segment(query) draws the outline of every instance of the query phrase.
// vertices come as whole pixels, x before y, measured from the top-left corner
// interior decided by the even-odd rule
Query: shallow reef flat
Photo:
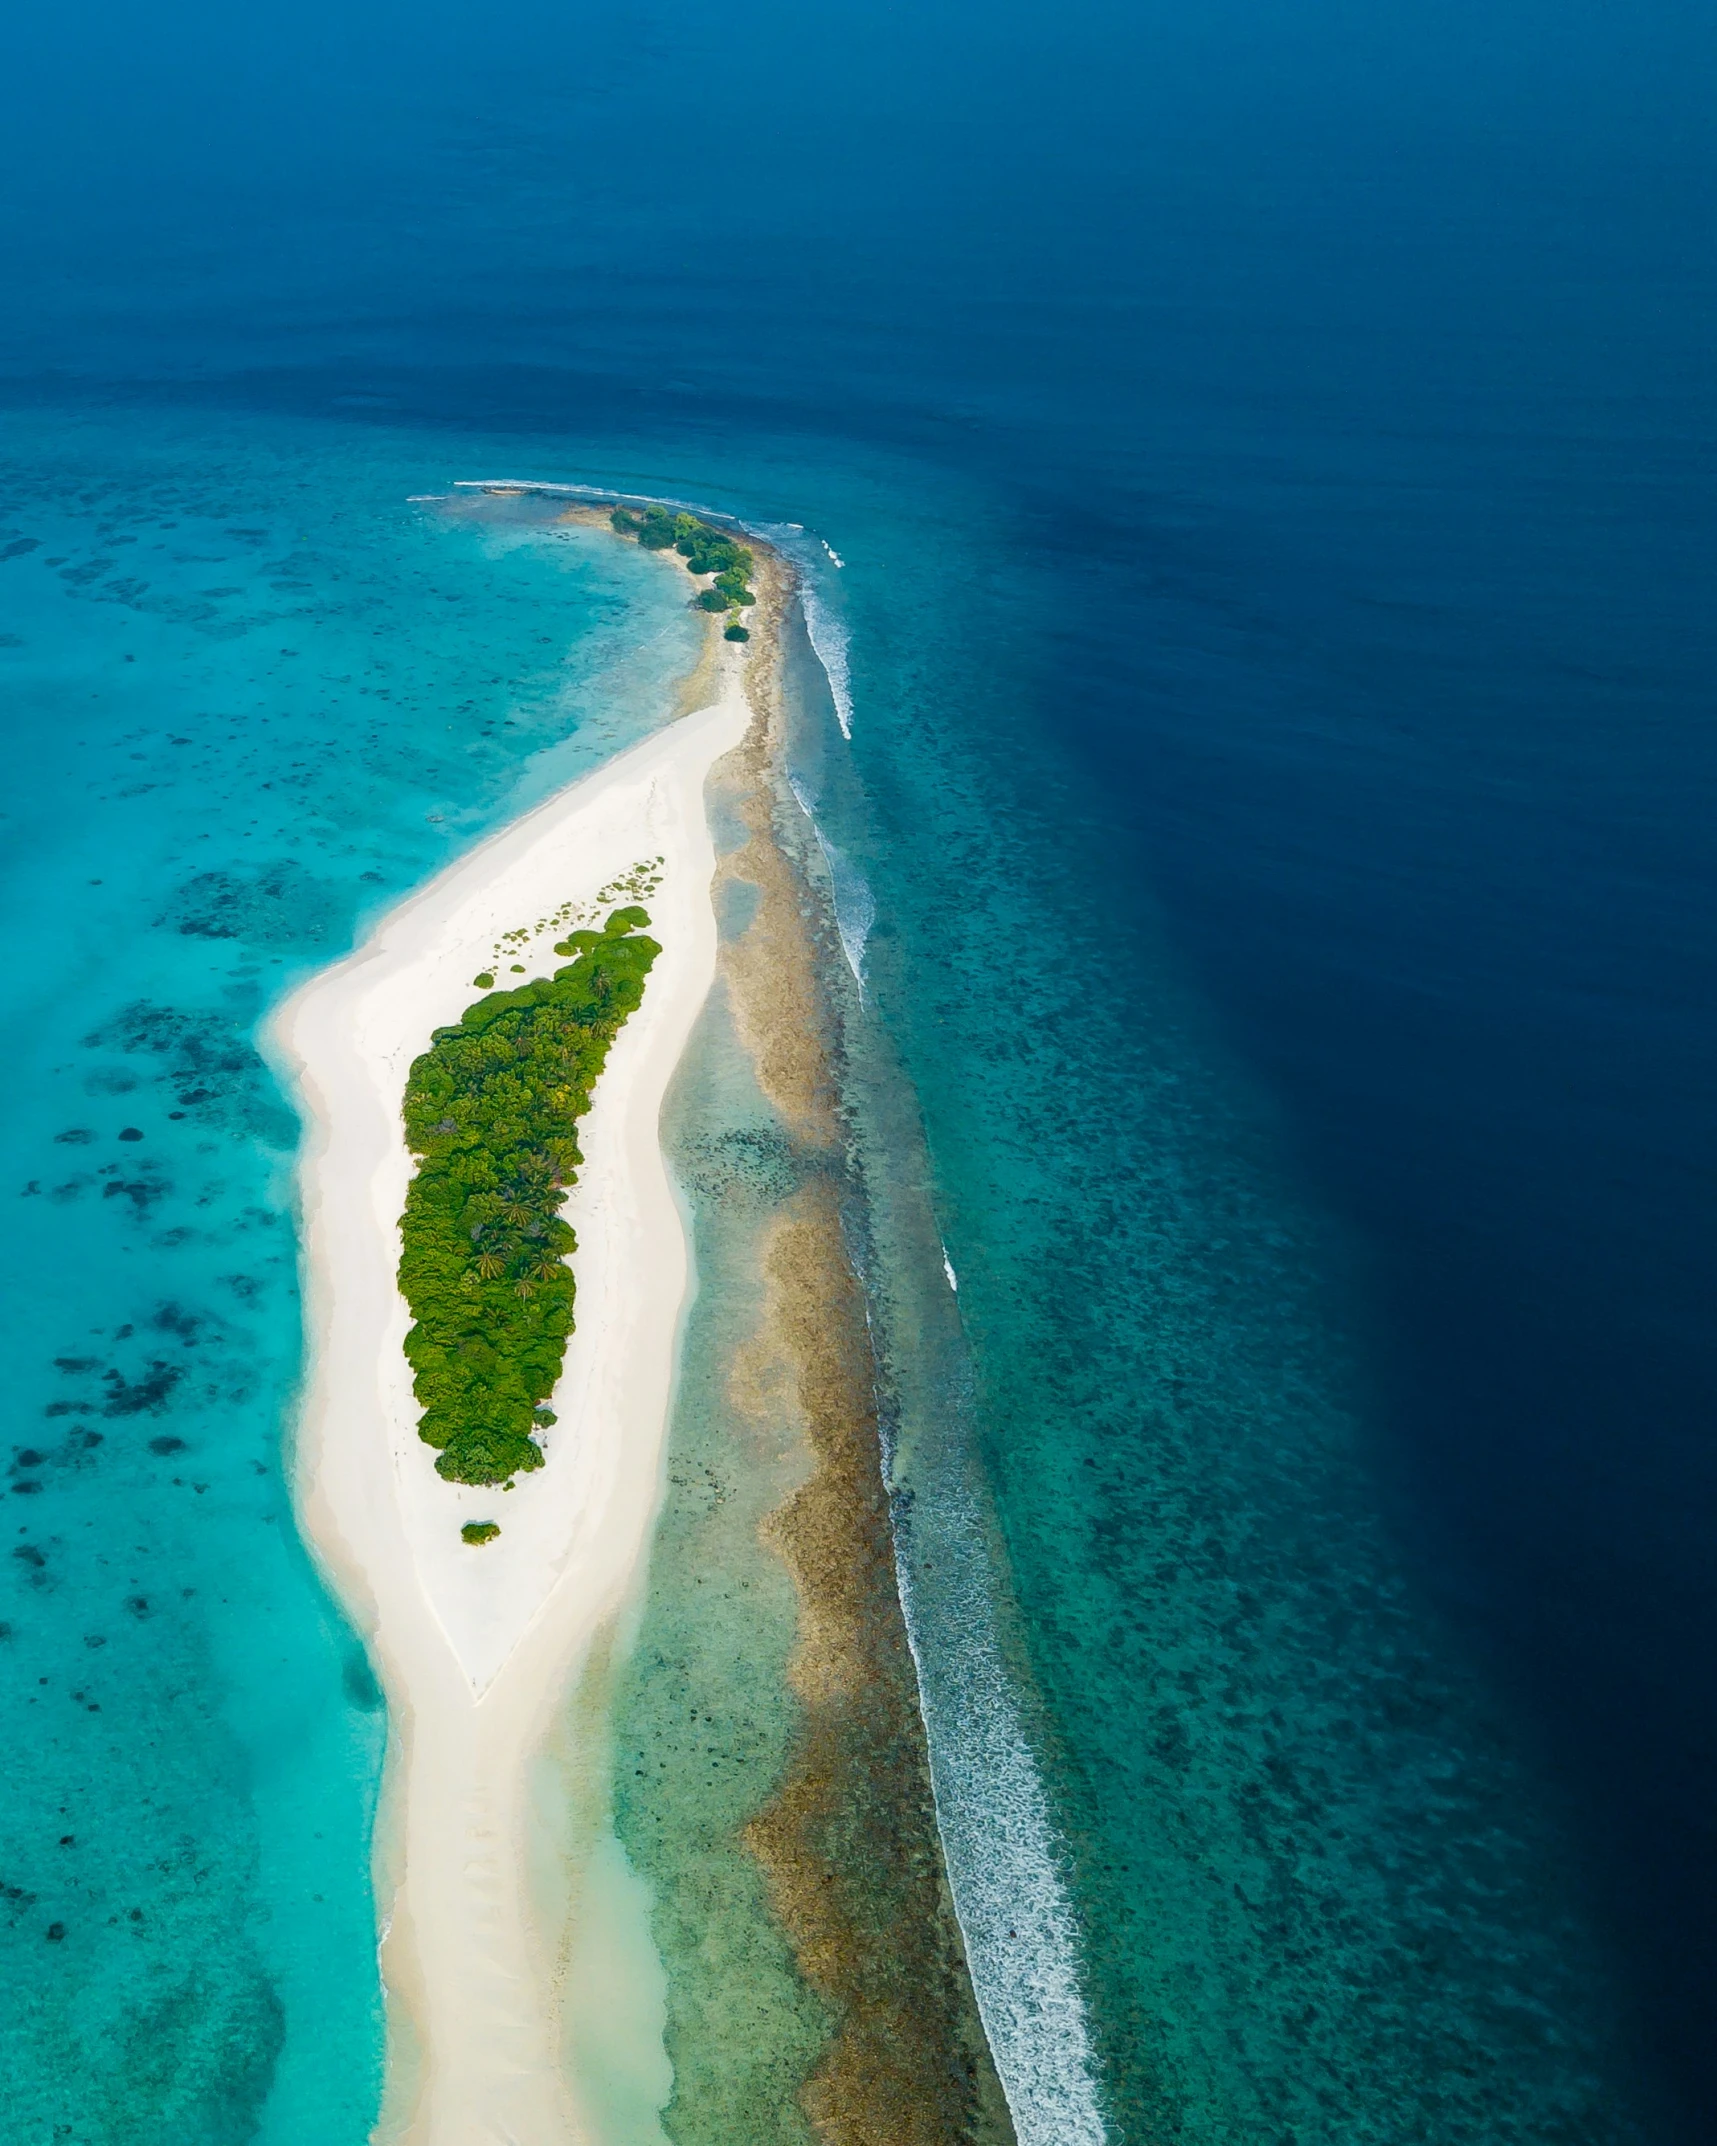
[[[712,793],[723,838],[721,980],[669,1102],[668,1148],[694,1208],[700,1280],[669,1451],[669,1487],[638,1635],[618,1690],[615,1767],[617,1832],[654,1891],[674,2083],[663,2126],[677,2146],[726,2139],[918,2142],[1011,2140],[1012,2126],[983,2034],[942,1863],[915,1672],[901,1612],[865,1302],[850,1250],[863,1195],[849,1168],[839,1101],[839,1039],[825,984],[842,950],[808,821],[786,783],[782,650],[793,594],[778,561],[765,557],[758,623],[762,656],[747,677],[757,717],[743,746],[717,769]]]

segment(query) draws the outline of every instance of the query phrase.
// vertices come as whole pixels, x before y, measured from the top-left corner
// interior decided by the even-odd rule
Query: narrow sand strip
[[[638,1567],[655,1507],[689,1250],[658,1142],[660,1104],[715,973],[714,853],[702,795],[708,770],[746,731],[742,651],[723,649],[720,700],[624,754],[483,844],[390,914],[355,954],[313,980],[281,1008],[272,1033],[310,1123],[301,1173],[309,1365],[296,1482],[303,1526],[370,1641],[386,1688],[394,1739],[381,1826],[382,1965],[390,1996],[390,2091],[381,2137],[421,2146],[566,2146],[587,2136],[559,2064],[555,1969],[531,1923],[524,1858],[529,1767],[595,1633],[622,1603]],[[663,952],[612,1051],[580,1135],[587,1162],[564,1212],[576,1231],[577,1325],[558,1390],[545,1467],[507,1494],[444,1484],[420,1440],[402,1345],[409,1317],[395,1285],[399,1218],[412,1168],[400,1127],[405,1075],[435,1026],[457,1020],[502,933],[535,923],[657,855],[663,884],[646,902]],[[473,1549],[458,1534],[466,1519],[498,1520],[500,1540]],[[555,927],[513,957],[546,974]]]

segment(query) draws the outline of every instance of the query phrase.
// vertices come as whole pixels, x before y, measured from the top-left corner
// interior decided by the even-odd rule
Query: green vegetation
[[[646,897],[658,890],[662,882],[663,857],[659,855],[653,858],[641,860],[600,890],[597,897],[598,904],[625,894],[636,899]]]
[[[619,534],[635,537],[643,549],[675,550],[685,559],[689,571],[696,576],[714,576],[712,584],[694,599],[698,609],[736,614],[741,607],[754,605],[756,598],[748,583],[755,559],[749,548],[693,515],[653,505],[638,514],[620,505],[610,514],[611,525]],[[730,631],[726,638],[750,638]]]
[[[749,630],[737,622],[732,622],[724,630],[724,639],[731,641],[741,642],[748,641],[750,637]]]
[[[603,931],[574,933],[566,948],[577,957],[554,975],[487,996],[467,1009],[458,1025],[440,1028],[410,1071],[405,1098],[406,1134],[420,1165],[407,1195],[398,1281],[415,1320],[405,1344],[423,1414],[418,1434],[439,1452],[436,1468],[445,1479],[474,1484],[504,1483],[543,1464],[531,1431],[554,1420],[547,1406],[573,1325],[574,1281],[565,1261],[576,1240],[559,1211],[582,1158],[575,1135],[615,1035],[641,1000],[645,978],[661,948],[642,933],[648,914],[629,906],[611,914]]]
[[[498,1537],[501,1531],[498,1524],[493,1522],[467,1522],[461,1528],[461,1538],[466,1544],[481,1545]]]
[[[535,942],[573,924],[582,924],[600,913],[608,904],[627,899],[635,902],[652,896],[662,884],[663,858],[659,855],[637,860],[585,902],[567,901],[546,918],[505,931],[495,941],[491,959],[484,972],[474,980],[480,988],[491,989],[504,964],[514,973],[529,973],[522,963],[536,957],[532,951]],[[601,934],[592,934],[588,943],[595,943]]]
[[[646,911],[639,906],[628,906],[613,912],[602,932],[587,930],[575,930],[553,946],[554,953],[566,957],[575,957],[603,944],[609,935],[619,931],[636,931],[646,929],[650,920]]]
[[[712,588],[727,597],[730,603],[748,607],[756,602],[755,596],[748,586],[746,573],[732,569],[717,575]]]

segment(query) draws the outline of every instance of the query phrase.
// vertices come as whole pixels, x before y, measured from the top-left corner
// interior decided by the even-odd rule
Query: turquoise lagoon
[[[4,1804],[7,2070],[23,2139],[107,2146],[360,2141],[374,2116],[381,2049],[367,1845],[385,1729],[362,1655],[294,1541],[281,1475],[297,1361],[288,1114],[251,1041],[279,992],[482,830],[658,721],[694,643],[674,586],[631,548],[412,506],[463,476],[526,475],[693,499],[771,529],[807,567],[809,631],[793,639],[794,776],[840,921],[848,1099],[904,1576],[951,1867],[985,2015],[1025,2141],[1628,2142],[1651,2134],[1558,1805],[1488,1687],[1413,1586],[1376,1488],[1375,1297],[1273,1107],[1208,1009],[1149,901],[1105,902],[1131,868],[1108,800],[1055,730],[1070,588],[1015,498],[941,462],[833,441],[704,432],[515,438],[237,409],[29,413],[9,418],[3,670],[14,735],[7,841],[11,1361],[16,1368],[4,1665],[17,1735]],[[764,1558],[758,1650],[715,1616],[679,1691],[621,1680],[615,1805],[620,1837],[649,1883],[677,2086],[659,2121],[673,2140],[720,2136],[727,2111],[784,2145],[805,2135],[791,2092],[825,2033],[729,1840],[792,1734],[775,1686],[792,1608]],[[715,1004],[669,1114],[706,1268],[670,1457],[664,1544],[696,1542],[721,1457],[723,1356],[755,1302],[721,1127],[767,1159],[771,1134]],[[655,2137],[660,2087],[609,2081],[610,2146]],[[684,1629],[678,1548],[639,1604],[642,1631]],[[726,1968],[716,1975],[695,1886],[717,1886]],[[672,1809],[637,1787],[647,1763],[671,1786]]]

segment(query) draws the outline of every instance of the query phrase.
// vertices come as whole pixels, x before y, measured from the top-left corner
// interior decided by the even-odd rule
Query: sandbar
[[[390,1708],[390,1747],[378,1833],[380,1956],[389,2005],[389,2088],[378,2138],[413,2146],[568,2146],[589,2136],[560,2056],[557,1975],[532,1911],[524,1859],[532,1763],[591,1643],[634,1586],[657,1504],[679,1329],[690,1281],[687,1236],[658,1138],[662,1099],[716,973],[715,852],[703,797],[709,769],[746,734],[745,648],[721,645],[713,698],[483,842],[387,915],[352,956],[310,980],[277,1012],[269,1039],[307,1122],[299,1183],[308,1362],[295,1457],[295,1490],[305,1534],[368,1644]],[[444,1483],[420,1439],[403,1344],[410,1317],[396,1285],[400,1216],[412,1168],[400,1121],[406,1073],[436,1026],[458,1020],[503,933],[533,930],[515,957],[535,976],[556,965],[542,921],[656,857],[663,881],[646,902],[661,951],[640,1007],[619,1033],[580,1132],[586,1161],[564,1211],[576,1232],[577,1324],[555,1396],[544,1467],[506,1492]],[[459,1537],[465,1520],[498,1521],[500,1538],[476,1549]]]

